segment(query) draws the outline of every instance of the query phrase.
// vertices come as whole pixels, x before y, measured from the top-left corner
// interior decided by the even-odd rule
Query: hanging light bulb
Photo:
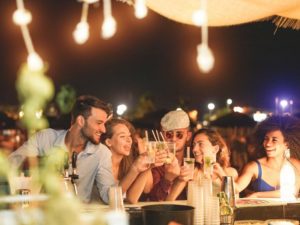
[[[110,16],[106,18],[105,18],[103,23],[102,26],[102,32],[101,34],[103,39],[108,39],[112,37],[116,32],[116,23],[115,19],[111,16]]]
[[[83,44],[88,40],[89,36],[89,25],[86,21],[82,21],[77,24],[76,28],[73,33],[74,40],[79,44]]]
[[[205,11],[201,9],[199,10],[198,10],[193,13],[192,20],[195,25],[199,27],[200,27],[205,24],[207,23],[207,16]]]
[[[104,19],[101,30],[101,35],[103,39],[108,39],[112,37],[116,32],[116,25],[117,27],[116,21],[113,17],[112,15],[112,11],[111,0],[103,0],[103,9]]]
[[[28,56],[27,61],[28,66],[30,70],[35,71],[41,70],[43,68],[44,64],[42,60],[39,55],[35,52],[31,52]]]
[[[197,46],[197,62],[199,67],[202,72],[207,73],[213,68],[214,62],[214,57],[212,52],[208,46],[209,45],[205,44],[202,43]]]
[[[27,10],[23,8],[21,9],[17,9],[13,14],[13,20],[15,24],[20,25],[20,26],[29,24],[32,20],[32,16],[30,12]]]
[[[135,7],[135,14],[136,18],[141,19],[142,19],[147,16],[148,12],[148,10],[145,3],[145,0],[135,0],[134,9]]]
[[[89,4],[86,0],[84,1],[83,1],[81,18],[80,22],[77,24],[73,34],[74,39],[77,44],[83,44],[88,40],[89,36],[89,25],[87,21],[88,16],[88,12]]]
[[[201,34],[202,42],[197,47],[197,61],[199,68],[203,73],[207,73],[213,68],[214,64],[214,58],[213,54],[211,50],[208,46],[208,25],[207,4],[207,0],[200,0],[200,9],[193,14],[193,20],[194,24],[201,27]]]

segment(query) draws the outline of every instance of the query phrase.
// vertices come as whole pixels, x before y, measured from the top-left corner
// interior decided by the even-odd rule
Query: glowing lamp
[[[280,107],[281,105],[282,109],[285,109],[288,105],[288,101],[284,99],[283,98],[280,102]]]
[[[233,107],[233,110],[234,112],[243,113],[244,111],[243,107],[238,106],[234,106],[236,107]]]
[[[135,9],[135,14],[136,18],[141,19],[142,19],[147,16],[148,12],[148,10],[145,3],[145,0],[136,0],[135,3],[134,7]]]
[[[73,33],[74,40],[79,44],[83,44],[88,40],[89,36],[89,26],[87,22],[83,21],[82,21],[78,23],[74,32]]]
[[[213,103],[209,103],[207,106],[210,111],[215,109],[215,104]]]
[[[127,106],[125,104],[121,104],[117,106],[117,114],[121,116],[122,115],[124,114],[127,109]]]
[[[265,113],[263,113],[259,111],[258,111],[254,113],[253,116],[254,121],[259,122],[261,122],[267,118],[267,114]]]
[[[115,19],[111,16],[110,16],[106,18],[105,19],[102,25],[102,38],[104,39],[108,39],[112,37],[116,32],[116,23]]]
[[[32,16],[30,12],[27,10],[23,8],[24,9],[17,9],[13,14],[13,19],[14,23],[21,26],[29,24],[32,20]]]
[[[233,100],[229,98],[228,98],[226,102],[227,105],[231,105],[233,102]]]
[[[42,69],[44,65],[44,64],[42,60],[39,55],[35,52],[33,52],[29,54],[27,60],[28,68],[33,71],[37,71]]]
[[[199,44],[197,47],[197,51],[198,53],[197,58],[197,62],[199,67],[202,72],[207,73],[213,68],[214,62],[214,57],[212,52],[208,46],[207,44]]]

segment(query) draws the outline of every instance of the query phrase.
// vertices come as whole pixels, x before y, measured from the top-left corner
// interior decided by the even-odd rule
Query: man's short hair
[[[91,115],[91,109],[92,107],[100,109],[106,112],[108,116],[112,114],[112,108],[111,104],[105,102],[94,96],[86,95],[82,95],[77,98],[75,103],[74,104],[71,114],[72,118],[72,124],[78,116],[81,115],[86,119]]]
[[[189,128],[190,124],[189,116],[188,115],[185,111],[181,110],[173,110],[175,111],[171,111],[164,115],[162,119],[161,120],[161,126],[163,131],[168,131],[172,130],[185,128]]]

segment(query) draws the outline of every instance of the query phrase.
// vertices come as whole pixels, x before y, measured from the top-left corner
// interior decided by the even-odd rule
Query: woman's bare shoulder
[[[291,158],[289,159],[292,163],[299,164],[300,164],[300,160],[295,158]]]
[[[245,167],[246,168],[257,168],[257,162],[255,161],[250,161],[252,162],[248,162]],[[259,161],[261,164],[260,160],[262,159],[258,160],[256,161]]]
[[[258,166],[256,161],[251,161],[252,162],[248,162],[243,169],[242,173],[245,174],[243,173],[248,173],[257,174],[258,168],[257,170]],[[262,160],[260,159],[258,160],[257,161],[258,161],[261,163],[263,163],[259,160]]]
[[[291,158],[289,159],[291,163],[292,163],[294,167],[296,167],[300,174],[300,160],[295,158]]]

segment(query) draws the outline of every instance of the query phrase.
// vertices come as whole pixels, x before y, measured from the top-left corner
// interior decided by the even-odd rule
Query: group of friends
[[[230,151],[225,141],[217,131],[211,128],[202,128],[193,132],[190,128],[190,121],[187,113],[182,110],[169,111],[161,120],[161,135],[164,141],[175,143],[175,151],[171,152],[166,149],[156,151],[154,163],[149,163],[145,141],[137,133],[131,123],[122,118],[114,117],[110,105],[94,96],[84,95],[77,98],[71,113],[71,123],[68,130],[55,130],[50,128],[39,131],[20,147],[9,155],[9,161],[16,166],[20,166],[27,157],[40,157],[49,155],[58,148],[66,152],[71,157],[73,152],[77,153],[77,172],[79,177],[76,181],[78,196],[83,202],[101,201],[105,203],[109,201],[108,193],[111,186],[116,185],[121,186],[124,198],[129,203],[135,203],[139,201],[149,201],[182,200],[187,198],[187,185],[190,180],[191,169],[184,165],[184,159],[187,155],[187,149],[191,149],[189,156],[195,159],[195,166],[193,170],[193,180],[198,180],[208,175],[204,172],[204,153],[209,152],[215,156],[215,160],[212,165],[212,170],[208,178],[212,180],[214,192],[218,192],[223,176],[230,176],[234,179],[236,193],[241,192],[247,189],[247,197],[280,197],[280,172],[285,162],[291,165],[296,175],[295,190],[294,196],[298,196],[300,185],[300,119],[287,115],[272,115],[258,125],[256,129],[256,136],[259,144],[256,151],[262,151],[264,156],[246,164],[240,174],[236,169],[230,166]]]

